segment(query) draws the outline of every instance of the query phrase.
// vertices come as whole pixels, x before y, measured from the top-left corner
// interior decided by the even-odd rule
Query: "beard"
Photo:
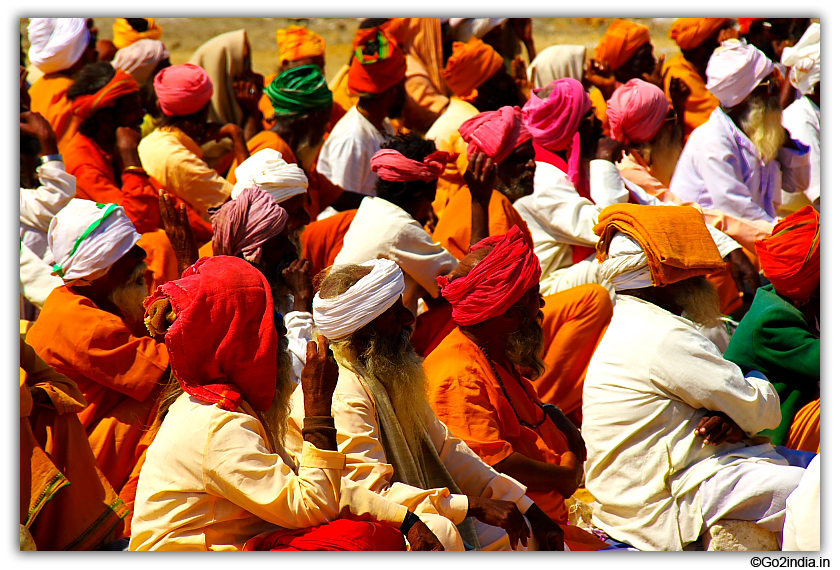
[[[779,150],[784,143],[786,132],[782,124],[782,110],[777,98],[766,99],[759,97],[750,97],[747,114],[740,121],[739,126],[755,146],[759,157],[765,164],[776,159]]]
[[[506,184],[502,179],[497,177],[496,189],[503,194],[513,203],[517,200],[533,193],[534,189],[534,172],[527,170],[511,181],[510,185]]]
[[[297,385],[293,379],[293,367],[292,356],[288,349],[288,339],[283,335],[278,341],[277,365],[275,395],[270,408],[264,412],[258,413],[276,453],[284,447],[284,441],[287,428],[287,422],[291,409],[291,397]]]
[[[145,273],[147,270],[147,265],[144,261],[140,261],[134,268],[124,284],[113,289],[108,296],[109,301],[115,305],[126,320],[132,325],[143,322],[145,314],[143,303],[148,294],[148,290],[145,281]]]
[[[653,175],[665,186],[669,186],[679,158],[683,148],[682,130],[675,121],[667,121],[648,146],[649,154],[647,161]]]
[[[717,325],[721,316],[719,296],[715,287],[705,276],[696,276],[668,285],[674,300],[682,309],[685,317],[694,322],[711,328]]]
[[[522,316],[522,324],[518,330],[507,337],[506,355],[511,363],[519,367],[524,376],[532,380],[540,376],[545,370],[546,365],[541,355],[544,347],[544,335],[539,317],[533,318],[526,314],[524,307],[520,309]]]
[[[306,227],[305,225],[301,225],[292,232],[288,237],[288,238],[295,248],[298,258],[301,258],[303,255],[302,248],[302,244],[301,237]]]

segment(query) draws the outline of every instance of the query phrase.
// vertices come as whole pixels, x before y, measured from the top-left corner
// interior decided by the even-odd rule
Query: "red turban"
[[[820,284],[820,215],[813,207],[809,205],[786,217],[775,226],[770,236],[755,242],[756,251],[765,275],[780,294],[795,300],[807,300]]]
[[[485,238],[470,248],[470,253],[482,247],[495,246],[493,250],[465,276],[450,282],[446,276],[439,276],[437,280],[443,296],[453,306],[452,319],[460,326],[473,325],[501,315],[521,299],[528,290],[538,284],[541,273],[540,262],[529,245],[521,229],[515,225],[504,235],[498,235]]]
[[[459,154],[442,151],[436,151],[425,157],[423,162],[415,161],[406,157],[396,150],[390,149],[383,149],[374,154],[371,160],[371,170],[383,180],[394,182],[409,182],[421,180],[428,182],[439,178],[444,171],[447,164],[453,162]]]
[[[649,27],[626,20],[618,19],[611,24],[595,49],[595,56],[598,61],[609,64],[612,70],[618,69],[628,61],[639,48],[651,42]]]
[[[463,123],[459,130],[462,137],[468,144],[468,150],[470,154],[482,152],[491,157],[496,164],[500,164],[517,148],[522,144],[534,138],[526,127],[519,107],[506,106],[494,111],[482,112]]]
[[[632,79],[615,91],[607,103],[607,112],[612,138],[622,143],[644,143],[650,141],[660,130],[670,109],[670,105],[663,91],[653,84],[637,79]]]
[[[163,298],[168,298],[177,317],[166,333],[165,340],[174,374],[184,391],[199,399],[233,412],[244,400],[258,411],[267,411],[272,404],[276,387],[278,337],[275,329],[273,300],[269,285],[260,271],[243,259],[225,256],[202,258],[184,271],[182,278],[159,286],[154,294],[145,300],[144,308]]]
[[[279,206],[273,197],[266,192],[254,187],[249,187],[244,190],[233,200],[227,202],[211,216],[214,233],[213,238],[213,250],[215,255],[241,256],[258,264],[261,258],[263,244],[283,231],[289,216],[285,209]]]
[[[467,101],[474,101],[477,95],[477,88],[483,84],[497,73],[504,63],[503,58],[490,46],[474,36],[468,43],[458,42],[453,43],[453,51],[442,74],[449,87],[456,96]]]
[[[171,116],[183,116],[198,112],[211,100],[213,93],[213,84],[207,72],[199,66],[189,63],[173,66],[162,69],[154,78],[154,88],[164,114]]]
[[[76,115],[82,123],[92,116],[100,109],[112,106],[122,97],[131,93],[139,91],[139,86],[135,79],[128,73],[118,68],[115,75],[112,80],[96,93],[80,96],[73,101],[73,108]]]
[[[669,33],[669,37],[675,41],[680,49],[684,51],[693,49],[698,47],[702,44],[729,22],[729,18],[678,18],[672,26]]]
[[[386,31],[379,27],[363,29],[357,31],[353,44],[354,53],[348,75],[348,87],[353,94],[380,94],[392,87],[404,79],[407,67],[405,56],[395,39]],[[371,55],[365,55],[363,49],[371,42],[376,45],[376,51]]]

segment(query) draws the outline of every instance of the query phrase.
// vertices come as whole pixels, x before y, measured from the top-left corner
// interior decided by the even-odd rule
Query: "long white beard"
[[[759,158],[766,164],[776,159],[779,150],[784,143],[786,132],[782,124],[782,110],[776,99],[765,99],[757,97],[750,98],[748,113],[742,120],[740,125],[741,129],[755,145]]]

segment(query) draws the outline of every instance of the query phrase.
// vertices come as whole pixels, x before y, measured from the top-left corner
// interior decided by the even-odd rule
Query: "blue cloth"
[[[792,466],[807,468],[810,463],[817,454],[813,452],[789,449],[782,446],[775,446],[776,452],[788,461],[788,463]]]

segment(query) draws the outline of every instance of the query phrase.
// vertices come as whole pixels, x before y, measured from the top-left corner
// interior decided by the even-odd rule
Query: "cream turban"
[[[493,29],[508,20],[508,18],[449,18],[449,23],[455,33],[455,40],[467,43],[471,37],[481,38]]]
[[[60,276],[69,285],[79,282],[90,282],[106,274],[110,267],[130,250],[141,238],[122,207],[115,204],[99,204],[89,200],[73,198],[51,221],[48,233],[48,244],[54,257],[55,262],[53,274]]]
[[[276,202],[280,203],[296,195],[306,193],[308,185],[308,180],[303,170],[296,165],[287,163],[279,152],[273,149],[264,149],[247,158],[235,171],[237,181],[230,196],[234,199],[244,190],[256,184],[259,188],[272,196]]]
[[[726,41],[715,49],[708,63],[706,71],[707,77],[707,87],[712,94],[720,100],[723,107],[730,108],[744,101],[761,81],[773,71],[773,62],[759,50],[753,46],[734,39]]]
[[[781,63],[791,69],[789,78],[792,85],[798,89],[802,94],[812,94],[814,86],[820,81],[820,24],[812,23],[795,46],[785,48],[782,54]]]
[[[30,43],[29,58],[32,63],[45,74],[61,71],[70,67],[78,61],[89,44],[90,37],[85,18],[31,18],[28,27],[28,35]]]
[[[389,309],[400,297],[405,287],[403,274],[396,262],[385,259],[376,259],[360,264],[366,267],[373,267],[372,271],[347,290],[344,294],[328,299],[321,298],[319,293],[313,298],[313,315],[316,327],[330,341],[341,339],[359,330]]]
[[[612,282],[616,291],[653,287],[650,269],[644,250],[636,241],[621,232],[617,232],[609,243],[608,256],[600,265],[600,275],[602,279]]]
[[[160,62],[169,57],[170,53],[161,41],[149,39],[142,39],[117,51],[112,64],[115,69],[121,69],[131,74],[134,79],[141,85],[145,84],[149,81]]]

